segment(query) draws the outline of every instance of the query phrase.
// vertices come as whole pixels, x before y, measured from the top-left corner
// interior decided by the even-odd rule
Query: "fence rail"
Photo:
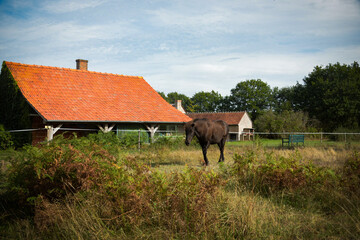
[[[255,134],[262,135],[286,135],[290,134],[309,135],[342,135],[346,134],[351,135],[360,135],[360,133],[340,133],[322,132],[269,132],[271,133],[265,132],[255,132]]]
[[[61,128],[57,131],[85,131],[87,132],[91,131],[98,132],[102,130],[98,129],[92,129],[74,128]],[[139,130],[142,132],[146,132],[150,133],[150,131],[145,129],[114,129],[116,130],[111,130],[111,132],[138,132]],[[38,128],[36,129],[28,129],[14,130],[4,131],[7,132],[11,133],[24,132],[29,132],[46,130],[48,129],[44,128]],[[156,133],[181,133],[178,131],[158,130]]]
[[[152,141],[151,138],[151,131],[150,131],[146,129],[113,129],[108,132],[114,132],[117,136],[122,137],[129,137],[133,139],[136,139],[139,150],[140,149],[140,145],[144,143],[149,143]],[[169,138],[182,136],[185,134],[182,132],[170,130],[157,130],[154,135],[154,141],[157,141],[157,139],[162,138]],[[56,131],[61,132],[85,132],[89,133],[92,132],[96,133],[97,132],[101,132],[102,130],[94,128],[89,129],[79,128],[60,128]],[[35,129],[28,129],[10,130],[5,132],[14,133],[34,132],[37,131],[46,131],[49,129],[45,128],[39,128]],[[127,134],[131,134],[132,133],[134,134],[131,136],[127,136]],[[46,139],[43,140],[46,141]]]
[[[360,135],[360,133],[352,132],[339,133],[329,132],[254,132],[254,135],[287,135],[291,134],[310,135]],[[97,132],[102,130],[99,129],[95,129],[73,128],[60,128],[59,131],[92,131]],[[30,132],[35,131],[48,130],[45,128],[37,128],[35,129],[29,129],[9,130],[5,132],[9,132],[12,133],[21,132]],[[112,132],[137,132],[140,130],[143,132],[150,132],[149,130],[143,129],[113,129]],[[164,133],[181,133],[180,131],[162,130],[158,130],[155,132]],[[238,134],[238,132],[228,132],[231,134]],[[249,134],[249,132],[243,132],[240,134]]]
[[[360,139],[360,133],[354,132],[345,132],[341,133],[333,132],[276,132],[272,133],[260,132],[255,132],[254,134],[258,136],[267,136],[272,135],[276,136],[293,135],[305,135],[305,137],[314,139],[318,138],[321,142],[327,139],[333,139],[339,141],[344,141],[346,142],[350,140],[353,141],[359,141]]]
[[[314,137],[318,135],[321,141],[334,135],[338,140],[343,140],[346,142],[349,138],[353,138],[354,135],[357,140],[360,140],[360,132],[345,132],[341,133],[327,132],[254,132],[253,134],[255,137],[260,136],[279,136],[295,134],[298,135],[305,135]],[[169,137],[176,136],[184,135],[184,132],[179,131],[163,130],[157,130],[155,135],[158,137],[161,136]],[[150,131],[146,129],[114,129],[110,131],[118,134],[129,133],[133,132],[138,134],[145,133],[150,134]],[[96,128],[91,129],[75,128],[60,128],[59,131],[66,131],[70,132],[74,131],[97,132],[102,131],[99,129],[94,129]],[[31,132],[48,130],[45,128],[38,128],[36,129],[26,129],[10,130],[6,132],[12,133]],[[246,132],[242,132],[241,134],[252,135],[252,133]],[[230,132],[230,134],[239,134],[238,132]],[[343,139],[339,139],[339,137],[343,137]]]

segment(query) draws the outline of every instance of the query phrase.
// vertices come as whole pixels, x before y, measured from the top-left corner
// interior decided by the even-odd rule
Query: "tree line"
[[[311,73],[303,79],[303,83],[298,82],[294,86],[281,88],[277,87],[272,88],[265,82],[260,79],[253,79],[244,81],[237,83],[235,87],[230,90],[231,94],[227,96],[223,96],[215,91],[205,92],[203,91],[195,93],[191,98],[185,95],[177,92],[166,93],[158,92],[168,103],[173,103],[177,100],[181,100],[185,111],[190,112],[220,112],[247,111],[253,121],[257,131],[273,132],[296,131],[359,131],[360,121],[360,68],[358,62],[347,65],[338,63],[325,66],[316,66]]]

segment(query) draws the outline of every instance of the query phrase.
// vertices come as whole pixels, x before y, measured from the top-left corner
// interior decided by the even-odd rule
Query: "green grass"
[[[309,139],[305,138],[304,146],[307,147],[326,147],[324,146],[333,147],[338,147],[355,146],[359,147],[360,145],[360,141],[350,141],[346,142],[342,141],[334,141],[326,139],[322,140],[322,141],[318,139]],[[260,138],[254,141],[240,141],[228,142],[227,145],[232,146],[254,146],[259,145],[265,147],[282,147],[282,140],[280,139],[270,139]],[[302,146],[301,142],[298,146]]]

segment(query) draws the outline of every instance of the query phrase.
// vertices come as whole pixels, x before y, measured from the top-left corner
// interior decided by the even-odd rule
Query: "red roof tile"
[[[240,122],[245,113],[246,112],[222,112],[214,113],[216,112],[212,112],[208,113],[187,113],[188,116],[193,119],[200,118],[206,118],[212,120],[222,120],[226,122],[227,124],[232,125],[238,125]]]
[[[9,62],[5,62],[25,98],[32,106],[46,121],[116,122],[186,122],[191,120],[189,117],[177,110],[168,103],[141,77],[110,74],[72,69],[31,65]]]

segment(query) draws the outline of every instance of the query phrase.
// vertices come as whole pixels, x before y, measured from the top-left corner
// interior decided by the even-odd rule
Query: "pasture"
[[[279,147],[281,140],[258,140],[254,142],[239,142],[227,143],[225,149],[225,162],[218,165],[219,151],[217,146],[211,146],[208,151],[209,166],[204,168],[201,148],[193,143],[187,148],[182,139],[174,140],[165,139],[154,144],[143,146],[140,152],[135,146],[121,147],[114,136],[93,136],[88,138],[56,139],[48,146],[26,148],[22,150],[0,152],[0,160],[4,162],[1,177],[1,219],[0,236],[6,239],[138,239],[360,239],[360,160],[358,143],[306,143],[305,147],[290,149]]]

